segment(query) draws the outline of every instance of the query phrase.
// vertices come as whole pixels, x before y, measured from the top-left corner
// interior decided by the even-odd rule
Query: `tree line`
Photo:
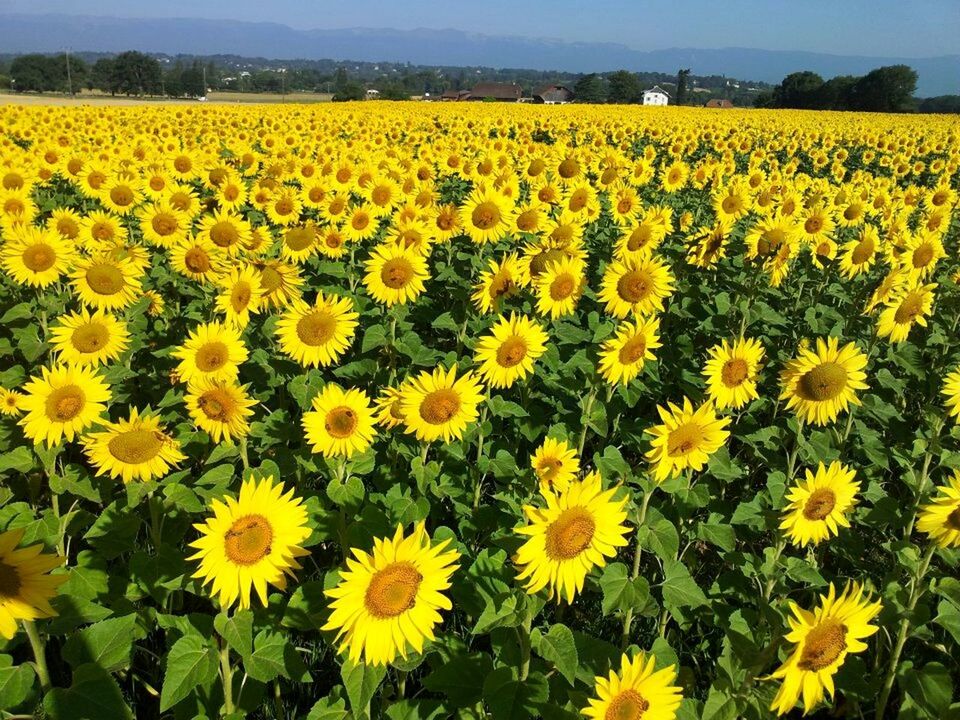
[[[914,98],[918,76],[914,70],[906,65],[895,65],[877,68],[862,76],[838,76],[825,81],[819,74],[809,71],[803,71],[790,74],[770,92],[757,97],[755,107],[806,109],[867,111],[900,113],[917,111],[917,103]]]

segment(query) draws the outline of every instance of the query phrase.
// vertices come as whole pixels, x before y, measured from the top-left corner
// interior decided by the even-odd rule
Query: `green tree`
[[[801,71],[786,76],[782,82],[773,89],[774,106],[781,108],[811,108],[816,106],[824,82],[822,77],[816,73],[809,71]]]
[[[855,83],[850,92],[850,108],[855,110],[885,112],[906,112],[914,110],[913,95],[916,89],[917,73],[907,65],[894,65],[874,69]]]
[[[608,102],[620,104],[636,103],[640,101],[642,93],[642,88],[637,75],[626,70],[619,70],[610,74],[608,78]]]
[[[923,99],[919,104],[918,111],[925,113],[960,113],[960,95],[946,95]]]
[[[160,92],[162,75],[159,63],[156,59],[136,51],[127,51],[115,57],[111,68],[109,81],[111,94],[122,93],[128,95],[135,95],[156,94]]]
[[[691,71],[688,67],[687,69],[681,69],[678,71],[676,91],[676,105],[683,105],[686,103],[687,95],[687,79]]]
[[[11,65],[11,75],[13,88],[19,92],[41,92],[52,89],[49,75],[50,69],[47,57],[40,54],[30,54],[20,56],[14,59]]]
[[[823,84],[814,103],[813,107],[820,109],[830,109],[842,110],[850,108],[851,94],[858,78],[854,76],[845,75],[832,78]]]
[[[606,101],[607,97],[607,93],[604,81],[602,77],[594,72],[578,79],[573,89],[575,101],[585,103],[602,103]]]

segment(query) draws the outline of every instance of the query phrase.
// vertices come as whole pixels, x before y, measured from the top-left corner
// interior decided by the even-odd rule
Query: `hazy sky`
[[[571,41],[615,41],[642,50],[682,47],[713,48],[734,46],[769,49],[803,50],[841,54],[919,57],[960,53],[960,0],[592,0],[399,0],[81,0],[0,0],[0,12],[81,14],[132,17],[196,17],[278,22],[298,28],[454,28],[492,35],[512,35],[556,38]]]

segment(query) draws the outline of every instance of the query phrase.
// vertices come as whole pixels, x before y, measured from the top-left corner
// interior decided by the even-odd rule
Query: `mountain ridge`
[[[640,50],[618,43],[587,42],[516,36],[496,36],[455,29],[430,29],[398,30],[387,28],[295,29],[281,23],[183,18],[118,18],[84,15],[49,14],[37,15],[0,13],[0,48],[9,53],[56,52],[68,47],[75,51],[114,52],[131,49],[157,53],[206,55],[230,54],[281,59],[332,59],[340,61],[405,62],[422,65],[506,67],[569,72],[606,72],[622,68],[634,71],[675,72],[680,67],[691,67],[698,75],[725,75],[736,78],[775,83],[791,72],[811,69],[827,78],[843,74],[861,75],[880,65],[908,64],[919,73],[917,95],[960,94],[960,55],[919,58],[847,55],[801,51],[732,47],[709,49],[676,47],[657,50]]]

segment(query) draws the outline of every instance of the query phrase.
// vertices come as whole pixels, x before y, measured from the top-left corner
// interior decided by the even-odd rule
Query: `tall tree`
[[[620,104],[636,103],[640,101],[642,93],[642,89],[638,77],[633,73],[626,70],[619,70],[608,75],[608,102]]]
[[[678,71],[676,92],[676,105],[684,105],[687,98],[687,79],[691,71],[688,67],[687,69],[681,69]]]
[[[824,82],[822,77],[816,73],[809,71],[801,71],[786,76],[782,82],[774,88],[774,102],[777,107],[786,108],[798,108],[802,109],[815,107]]]
[[[574,97],[577,102],[588,103],[602,103],[606,101],[607,95],[606,89],[603,78],[595,73],[591,73],[580,78],[576,83],[573,89]]]
[[[916,88],[917,74],[911,67],[902,64],[882,67],[873,70],[858,80],[850,91],[850,108],[857,110],[884,112],[904,112],[914,109],[912,98]]]

